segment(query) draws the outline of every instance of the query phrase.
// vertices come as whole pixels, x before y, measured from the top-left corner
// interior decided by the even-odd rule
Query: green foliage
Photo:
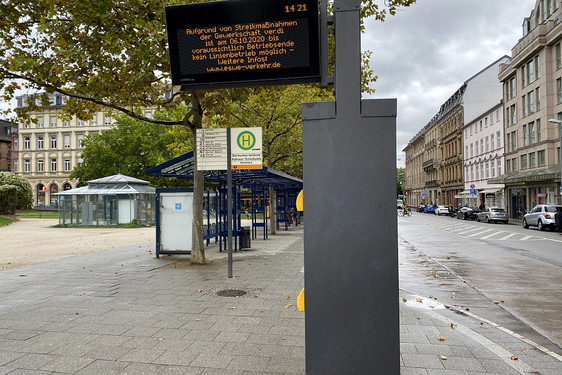
[[[18,198],[18,187],[11,185],[0,185],[0,214],[11,215],[15,214]]]
[[[32,202],[32,189],[31,185],[28,180],[21,176],[10,172],[0,172],[0,186],[8,185],[11,186],[15,186],[17,190],[16,203],[16,209],[27,209],[31,208]]]
[[[168,160],[174,156],[171,151],[169,146],[175,139],[174,135],[170,132],[171,128],[164,125],[147,123],[125,116],[120,116],[117,120],[115,126],[101,133],[95,133],[85,137],[84,142],[85,149],[82,153],[83,163],[75,167],[70,177],[79,179],[83,185],[86,181],[119,173],[129,176],[149,181],[155,186],[173,186],[185,184],[185,181],[176,181],[172,179],[145,175],[145,170]]]
[[[405,169],[403,168],[398,168],[397,171],[397,194],[399,195],[403,195],[405,190]]]

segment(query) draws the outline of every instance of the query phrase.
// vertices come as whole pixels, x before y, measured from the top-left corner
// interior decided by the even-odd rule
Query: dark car
[[[479,211],[477,209],[465,206],[458,210],[457,214],[457,218],[460,219],[466,220],[470,219],[473,220],[477,219],[477,214]]]

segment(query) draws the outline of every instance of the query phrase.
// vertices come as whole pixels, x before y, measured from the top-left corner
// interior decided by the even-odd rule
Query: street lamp
[[[559,160],[561,172],[561,182],[559,194],[561,202],[562,204],[562,120],[554,119],[549,119],[548,121],[552,123],[555,123],[559,125],[559,135],[560,141]]]

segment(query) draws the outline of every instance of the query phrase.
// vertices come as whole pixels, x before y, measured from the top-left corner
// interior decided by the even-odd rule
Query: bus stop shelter
[[[303,187],[303,180],[264,166],[260,169],[232,170],[233,192],[233,236],[238,237],[241,227],[241,215],[242,209],[241,200],[242,190],[249,191],[251,198],[252,239],[257,238],[259,228],[263,234],[263,239],[267,239],[268,226],[267,217],[268,213],[267,204],[270,199],[269,194],[270,186],[275,190],[277,197],[277,214],[276,223],[278,230],[281,223],[287,230],[289,223],[289,217],[292,212],[296,213],[296,197]],[[221,252],[226,241],[227,233],[226,219],[228,198],[227,191],[227,170],[204,171],[204,178],[206,182],[217,184],[217,224],[218,230],[216,234],[220,242],[219,249]],[[194,163],[194,156],[192,151],[146,170],[147,175],[193,179]]]

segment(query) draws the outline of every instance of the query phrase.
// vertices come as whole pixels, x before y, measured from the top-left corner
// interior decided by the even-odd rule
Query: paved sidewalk
[[[227,279],[226,253],[217,253],[216,245],[207,249],[208,265],[191,267],[186,256],[154,257],[154,243],[127,247],[24,267],[0,271],[0,374],[183,374],[208,375],[305,374],[304,313],[296,310],[296,299],[304,282],[302,226],[265,240],[253,240],[251,249],[234,254],[234,279]],[[400,291],[400,301],[401,327],[401,374],[562,374],[561,361],[494,325],[440,306],[427,298]],[[247,293],[238,297],[224,297],[217,295],[238,289]]]

